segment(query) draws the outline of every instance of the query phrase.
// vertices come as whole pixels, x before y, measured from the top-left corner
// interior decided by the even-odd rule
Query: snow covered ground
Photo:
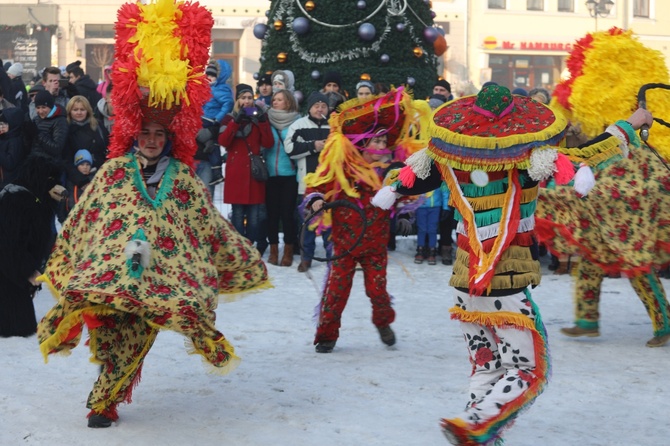
[[[295,269],[268,265],[274,288],[219,307],[217,325],[235,346],[243,361],[238,369],[226,377],[208,374],[199,357],[186,354],[183,338],[171,332],[162,332],[146,359],[141,382],[134,392],[133,404],[119,406],[120,420],[108,429],[87,429],[85,401],[97,374],[97,367],[88,361],[88,348],[82,345],[69,357],[54,356],[44,365],[35,338],[0,338],[0,445],[100,445],[363,446],[424,446],[448,444],[439,429],[439,419],[457,414],[465,404],[469,369],[467,354],[457,323],[448,319],[452,293],[448,285],[451,267],[413,264],[414,238],[398,238],[398,250],[389,254],[389,291],[395,296],[397,346],[384,347],[370,319],[370,304],[364,293],[361,272],[357,273],[337,346],[332,354],[314,353],[312,314],[326,266],[318,264],[311,270],[313,281]],[[532,292],[549,331],[554,375],[546,391],[505,436],[509,446],[645,446],[670,444],[670,346],[650,350],[643,345],[652,335],[650,320],[626,279],[605,279],[600,338],[572,339],[561,336],[558,329],[572,324],[571,281],[568,276],[554,276],[545,267],[542,285]],[[46,289],[34,299],[40,318],[54,302]]]

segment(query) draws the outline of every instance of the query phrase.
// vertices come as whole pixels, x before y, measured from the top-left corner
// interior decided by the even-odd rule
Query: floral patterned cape
[[[547,244],[552,252],[562,254],[577,253],[608,273],[623,273],[631,277],[646,273],[670,262],[670,172],[650,150],[647,145],[631,150],[627,158],[619,151],[619,156],[604,163],[602,169],[595,171],[596,184],[586,197],[580,197],[571,186],[557,186],[554,190],[542,189],[538,202],[536,230],[539,240]]]
[[[221,371],[230,371],[238,361],[233,348],[215,326],[215,311],[219,293],[232,294],[269,286],[266,268],[257,250],[224,219],[213,205],[204,186],[189,167],[175,159],[171,159],[153,200],[147,192],[137,160],[133,155],[110,159],[101,168],[64,225],[46,267],[44,277],[58,301],[39,324],[38,336],[45,359],[48,354],[71,349],[78,344],[84,324],[95,327],[95,317],[117,312],[134,314],[153,327],[177,331],[192,339],[196,352]],[[143,240],[150,244],[150,258],[148,266],[134,271],[124,251],[130,240]]]

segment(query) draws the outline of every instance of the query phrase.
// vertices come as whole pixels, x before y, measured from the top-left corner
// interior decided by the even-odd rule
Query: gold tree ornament
[[[277,55],[277,61],[281,63],[285,63],[286,62],[288,57],[287,53],[283,52],[282,52]]]
[[[305,3],[305,8],[307,11],[311,11],[315,8],[315,4],[314,2],[310,0]]]
[[[423,54],[423,50],[419,47],[415,47],[413,50],[413,52],[414,56],[418,58],[422,56]]]
[[[371,79],[370,75],[367,73],[362,73],[360,77],[360,80],[370,81]]]
[[[276,20],[273,25],[276,31],[280,31],[284,27],[284,23],[280,20]]]

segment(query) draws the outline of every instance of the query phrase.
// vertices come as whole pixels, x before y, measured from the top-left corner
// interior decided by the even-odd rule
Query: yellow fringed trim
[[[493,290],[518,289],[533,285],[534,286],[539,285],[541,281],[541,273],[532,273],[528,273],[516,274],[512,276],[508,275],[494,275],[490,283],[489,289]],[[463,289],[469,289],[470,284],[468,275],[459,275],[461,276],[452,275],[449,282],[450,286]]]
[[[215,366],[208,361],[207,361],[205,352],[197,348],[190,340],[186,339],[186,348],[189,355],[198,354],[202,356],[204,363],[208,366],[207,368],[209,373],[221,375],[225,375],[231,372],[237,368],[241,362],[241,358],[235,354],[235,350],[231,343],[224,337],[219,341],[214,341],[211,339],[204,339],[205,342],[211,351],[216,351],[217,347],[216,344],[219,343],[223,344],[224,349],[229,355],[226,365],[222,367]]]
[[[477,158],[466,159],[448,154],[435,147],[432,143],[428,145],[427,155],[439,165],[449,166],[457,170],[470,171],[474,170],[495,171],[506,171],[516,168],[520,170],[528,170],[530,167],[530,151],[521,157],[515,160],[499,160],[487,161],[483,159]]]
[[[595,167],[599,164],[610,159],[617,155],[624,156],[619,145],[621,141],[616,137],[611,135],[611,137],[582,149],[578,148],[558,148],[558,152],[568,156],[571,161],[578,163],[585,163],[591,167]]]
[[[47,274],[42,274],[36,278],[36,281],[39,282],[45,283],[50,291],[53,297],[57,300],[60,298],[60,295],[53,284],[46,275]]]
[[[498,208],[502,208],[505,201],[506,194],[498,194],[481,197],[473,197],[467,199],[474,211],[484,211]],[[534,187],[522,190],[520,201],[521,204],[529,203],[537,199],[539,192],[538,185]]]
[[[514,326],[520,329],[527,329],[536,332],[535,322],[527,316],[516,313],[508,312],[504,311],[492,313],[473,311],[465,311],[458,307],[454,306],[448,310],[455,318],[463,322],[475,324],[490,327],[503,327]]]
[[[112,314],[118,311],[103,305],[96,305],[93,306],[77,310],[64,317],[53,334],[40,343],[40,350],[46,363],[48,363],[48,354],[62,344],[66,337],[75,326],[84,324],[83,318],[83,314],[104,315]]]
[[[232,291],[223,293],[219,292],[218,296],[219,298],[219,302],[228,303],[238,301],[246,297],[251,294],[256,294],[262,291],[274,288],[274,286],[270,280],[267,280],[249,289],[245,289],[244,291]]]

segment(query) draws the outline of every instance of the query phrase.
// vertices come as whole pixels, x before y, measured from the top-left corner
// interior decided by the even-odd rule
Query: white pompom
[[[371,200],[371,204],[382,209],[387,210],[391,208],[395,202],[399,195],[394,190],[391,186],[385,186],[379,190]]]
[[[582,165],[578,170],[574,178],[574,188],[576,192],[583,196],[587,195],[595,185],[596,180],[593,173],[591,169],[588,165]]]

